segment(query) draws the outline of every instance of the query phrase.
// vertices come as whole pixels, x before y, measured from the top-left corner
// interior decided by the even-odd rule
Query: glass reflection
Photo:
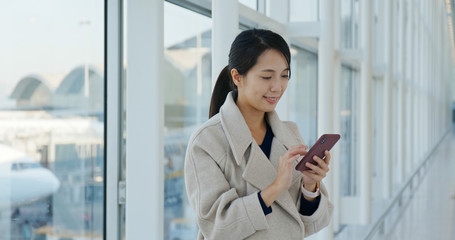
[[[175,5],[165,2],[165,18],[164,37],[165,47],[164,74],[167,78],[164,82],[165,91],[164,98],[165,125],[164,148],[165,180],[164,203],[164,236],[166,240],[181,239],[196,239],[198,231],[195,215],[188,201],[184,183],[183,171],[186,149],[189,138],[195,127],[208,119],[211,90],[211,30],[212,22],[209,18]]]
[[[290,0],[289,5],[290,3],[289,12],[289,21],[292,22],[315,22],[319,21],[319,10],[320,4],[319,0]]]
[[[355,196],[357,193],[357,184],[358,172],[356,143],[357,129],[356,130],[357,122],[357,98],[358,94],[357,89],[357,73],[350,68],[343,66],[342,69],[341,88],[340,117],[341,121],[340,130],[341,137],[340,144],[341,178],[341,196]]]
[[[104,217],[104,66],[104,1],[81,2],[76,0],[60,2],[45,0],[40,2],[24,0],[6,3],[0,11],[4,23],[8,22],[13,24],[4,24],[2,43],[0,47],[0,65],[5,66],[0,73],[0,193],[0,239],[103,239]]]
[[[350,49],[351,48],[358,48],[358,37],[359,27],[358,20],[360,16],[359,13],[359,0],[341,0],[341,27],[342,47]]]
[[[296,122],[298,126],[305,143],[311,145],[316,142],[317,134],[317,56],[314,54],[304,50],[294,47],[291,50],[292,58],[291,65],[291,79],[289,82],[290,86],[288,86],[287,90],[290,95],[290,101],[289,106],[291,107],[290,114],[290,120]]]

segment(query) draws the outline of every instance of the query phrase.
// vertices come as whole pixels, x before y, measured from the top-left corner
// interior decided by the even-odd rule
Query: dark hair
[[[230,91],[233,91],[233,95],[235,100],[237,99],[237,88],[233,82],[231,74],[231,70],[234,68],[238,71],[240,75],[245,75],[256,63],[258,58],[265,50],[274,49],[282,53],[288,63],[289,69],[289,78],[290,76],[290,68],[291,56],[289,48],[285,40],[279,35],[269,30],[257,29],[250,29],[242,32],[236,37],[231,46],[229,56],[229,64],[220,72],[213,90],[210,106],[209,118],[210,118],[219,112],[220,108],[224,103],[226,97]]]

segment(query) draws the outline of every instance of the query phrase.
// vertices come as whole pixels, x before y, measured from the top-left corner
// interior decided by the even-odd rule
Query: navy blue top
[[[313,214],[317,209],[320,201],[320,196],[317,197],[315,201],[311,202],[305,199],[303,195],[303,193],[301,197],[300,211],[299,211],[302,215],[309,216]],[[274,135],[272,130],[269,124],[267,122],[267,127],[266,134],[260,147],[266,156],[270,159],[270,155],[272,143]],[[258,192],[258,197],[262,208],[265,215],[271,214],[272,210],[271,206],[267,207],[260,194],[260,192]]]
[[[260,147],[264,153],[267,157],[268,158],[270,158],[270,155],[272,143],[274,135],[272,130],[269,124],[267,124],[267,128],[265,136],[261,145],[260,146]]]

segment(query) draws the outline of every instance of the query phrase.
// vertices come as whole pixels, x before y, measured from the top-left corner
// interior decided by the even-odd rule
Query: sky
[[[0,40],[0,108],[11,106],[11,102],[8,98],[18,81],[29,74],[40,74],[65,75],[78,66],[83,65],[86,61],[90,64],[103,64],[104,54],[104,0],[67,0],[63,1],[55,0],[16,0],[14,1],[2,1],[2,8],[0,8],[0,27],[2,34]]]
[[[169,47],[175,44],[196,36],[197,33],[202,33],[211,29],[213,24],[211,18],[190,11],[176,6],[173,4],[165,2],[164,7],[165,11],[164,18],[164,40],[165,48]],[[179,31],[166,31],[166,29],[172,28],[177,27]]]
[[[2,1],[2,8],[0,8],[0,29],[1,33],[0,44],[0,108],[14,107],[14,102],[8,98],[19,81],[26,76],[31,74],[64,76],[76,67],[87,63],[102,66],[104,62],[104,0],[96,0],[15,0],[13,1]],[[165,29],[175,26],[187,26],[178,31],[165,31],[165,48],[194,36],[198,32],[203,32],[212,28],[212,22],[210,18],[186,10],[169,3],[165,3]],[[186,24],[190,21],[194,24]]]

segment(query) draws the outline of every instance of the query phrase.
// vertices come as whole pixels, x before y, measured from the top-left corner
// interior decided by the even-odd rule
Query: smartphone
[[[326,150],[330,151],[331,149],[337,142],[340,138],[340,134],[323,134],[316,142],[302,159],[297,165],[295,169],[299,171],[312,170],[306,166],[306,162],[309,162],[313,164],[317,165],[317,163],[313,158],[315,155],[321,158],[325,157],[325,153],[324,155],[325,150]]]

